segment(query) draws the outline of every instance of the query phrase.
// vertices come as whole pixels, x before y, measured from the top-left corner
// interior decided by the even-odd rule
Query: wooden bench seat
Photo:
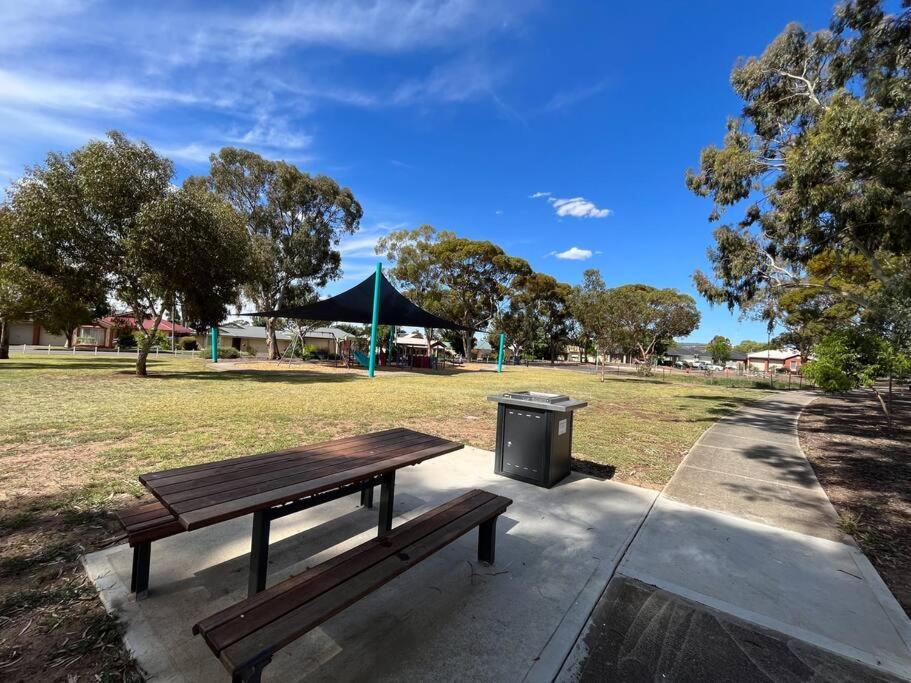
[[[513,501],[485,491],[475,490],[463,495],[393,529],[386,535],[369,541],[311,569],[281,582],[196,624],[192,632],[200,634],[236,681],[257,681],[274,653],[473,529],[479,527],[478,560],[493,564],[494,559],[496,520]]]
[[[156,541],[185,531],[176,518],[161,502],[156,501],[118,512],[117,515],[126,532],[129,545],[134,548],[131,581],[131,592],[136,594],[137,600],[145,597],[148,587],[150,564],[151,542]]]

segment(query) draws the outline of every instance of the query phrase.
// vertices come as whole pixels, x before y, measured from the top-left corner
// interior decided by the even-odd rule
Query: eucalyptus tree
[[[46,308],[49,297],[61,300],[74,272],[102,284],[113,299],[127,305],[141,335],[135,371],[139,377],[147,374],[147,357],[164,314],[179,296],[186,315],[209,325],[219,322],[239,293],[239,285],[249,256],[248,241],[240,217],[228,204],[193,183],[179,189],[172,184],[173,164],[142,142],[132,142],[119,132],[110,132],[105,140],[95,140],[68,154],[50,153],[44,165],[33,167],[13,187],[6,204],[5,230],[17,245],[29,245],[14,256],[14,263],[33,292],[31,304]]]
[[[394,265],[390,272],[394,280],[406,287],[408,295],[417,304],[468,329],[459,333],[466,357],[470,353],[475,330],[484,329],[494,319],[511,292],[515,278],[532,273],[528,263],[522,259],[510,256],[500,247],[488,241],[464,238],[447,231],[440,231],[426,225],[415,230],[394,232],[378,243],[377,253],[384,254]]]
[[[325,175],[311,175],[284,161],[270,161],[251,151],[227,147],[210,157],[211,169],[206,181],[209,187],[224,198],[244,217],[251,244],[252,256],[244,287],[244,294],[262,311],[272,311],[287,306],[305,303],[314,297],[317,289],[340,276],[341,259],[338,247],[341,236],[358,231],[363,210],[349,188],[340,187],[336,181]],[[279,322],[274,315],[265,318],[268,354],[273,359],[279,356],[275,333]]]
[[[388,272],[390,280],[401,289],[407,298],[420,307],[432,313],[441,313],[444,290],[439,271],[439,265],[435,262],[432,251],[432,246],[440,241],[455,238],[455,234],[447,231],[438,231],[430,225],[423,225],[414,229],[402,229],[393,231],[379,239],[375,249],[376,253],[385,257],[392,265]],[[424,332],[428,355],[432,355],[433,329],[425,328]]]
[[[745,103],[739,117],[729,120],[723,147],[707,146],[702,152],[699,170],[687,172],[687,186],[698,195],[712,198],[711,221],[719,223],[709,255],[712,266],[711,276],[698,271],[693,276],[698,289],[710,302],[749,309],[764,297],[776,297],[787,291],[806,290],[850,302],[862,312],[888,317],[910,314],[897,303],[911,299],[911,119],[908,114],[911,103],[911,9],[906,2],[896,15],[887,14],[877,0],[856,0],[839,5],[828,29],[811,33],[792,23],[759,56],[743,60],[732,70],[731,83]],[[734,222],[721,222],[727,210],[743,210]]]

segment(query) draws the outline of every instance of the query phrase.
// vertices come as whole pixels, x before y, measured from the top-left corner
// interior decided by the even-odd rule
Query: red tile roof
[[[98,322],[102,327],[129,326],[137,327],[133,315],[116,315],[103,317]],[[185,335],[196,335],[195,330],[182,325],[178,323],[173,323],[163,319],[159,325],[159,331],[169,335],[173,328],[174,334]],[[151,330],[154,321],[150,318],[147,318],[141,322],[143,330]]]

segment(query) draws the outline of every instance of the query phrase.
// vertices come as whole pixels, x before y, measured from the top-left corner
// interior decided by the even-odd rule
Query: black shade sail
[[[371,275],[356,286],[340,294],[311,304],[246,314],[263,317],[275,317],[321,321],[368,324],[372,322],[375,275]],[[379,324],[474,331],[470,328],[451,322],[424,310],[413,303],[403,295],[381,273],[379,315]]]

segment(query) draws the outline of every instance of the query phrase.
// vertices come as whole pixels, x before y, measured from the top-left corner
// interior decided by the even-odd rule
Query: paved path
[[[770,680],[895,680],[894,676],[911,680],[911,623],[862,552],[837,529],[837,516],[798,444],[796,426],[801,408],[814,398],[812,393],[778,393],[718,422],[700,438],[655,504],[629,548],[562,671],[561,680],[647,679]]]
[[[838,517],[799,444],[796,428],[800,410],[816,396],[809,392],[782,392],[744,408],[721,420],[704,433],[691,450],[663,492],[670,499],[706,509],[727,513],[769,525],[835,541],[845,541],[844,535],[838,528]]]

